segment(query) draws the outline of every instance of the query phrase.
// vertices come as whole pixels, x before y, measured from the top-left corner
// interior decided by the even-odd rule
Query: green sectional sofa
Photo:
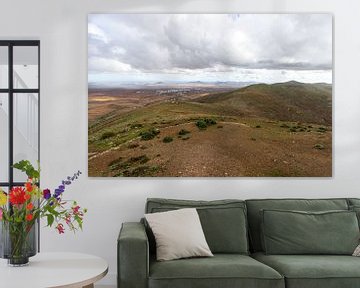
[[[154,236],[144,220],[136,223],[123,223],[118,240],[118,288],[267,288],[360,288],[360,257],[350,256],[359,241],[359,224],[357,218],[360,213],[360,199],[271,199],[202,201],[161,199],[147,199],[145,213],[162,212],[189,207],[197,209],[206,239],[214,257],[184,259],[160,262],[155,260],[156,246]],[[345,232],[336,233],[331,237],[321,237],[326,229],[338,229]],[[312,231],[315,224],[319,227]]]

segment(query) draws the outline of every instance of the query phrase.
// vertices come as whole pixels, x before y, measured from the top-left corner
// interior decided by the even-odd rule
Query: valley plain
[[[159,83],[118,88],[107,88],[89,87],[88,171],[89,177],[145,177],[162,176],[179,177],[186,176],[203,177],[207,176],[280,177],[332,177],[332,84],[307,84],[291,81],[286,83],[270,84],[230,83],[205,83],[199,82],[176,84]]]

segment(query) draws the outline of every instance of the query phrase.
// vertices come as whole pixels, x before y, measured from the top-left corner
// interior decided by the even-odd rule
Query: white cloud
[[[120,73],[133,71],[131,65],[124,63],[114,59],[110,59],[95,57],[91,57],[88,62],[89,66],[89,70],[99,72],[118,72]]]
[[[88,65],[91,73],[94,66],[98,72],[100,67],[109,72],[118,71],[122,73],[164,73],[173,74],[190,73],[194,74],[205,73],[219,76],[233,73],[233,78],[238,78],[239,69],[250,69],[254,71],[263,69],[271,71],[279,70],[279,75],[286,75],[282,71],[296,71],[287,75],[302,75],[308,71],[332,71],[332,16],[327,14],[188,14],[91,14],[89,18],[89,61],[97,61],[97,65]],[[312,73],[308,75],[318,75],[323,72]]]
[[[92,23],[89,23],[88,26],[88,35],[94,39],[100,40],[101,41],[107,44],[109,42],[108,38],[103,30],[101,29],[96,25]]]

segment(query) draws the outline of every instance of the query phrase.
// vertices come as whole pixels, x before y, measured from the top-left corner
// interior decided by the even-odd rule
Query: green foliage
[[[115,171],[124,169],[128,169],[135,165],[135,166],[139,164],[144,164],[150,160],[147,156],[147,155],[144,154],[139,156],[129,158],[125,161],[124,162],[122,157],[120,157],[110,162],[108,165],[111,171]]]
[[[315,144],[313,147],[314,149],[323,150],[325,149],[325,146],[322,144]]]
[[[167,136],[163,138],[163,142],[165,143],[169,143],[173,141],[173,138],[171,136]]]
[[[136,129],[144,127],[143,126],[143,124],[138,123],[134,123],[130,125],[131,130],[132,129]]]
[[[191,132],[185,129],[181,129],[178,133],[178,135],[185,135],[190,133]]]
[[[116,135],[115,133],[111,131],[106,131],[108,132],[104,132],[101,136],[100,139],[103,140],[113,137]]]
[[[282,171],[279,169],[273,168],[275,169],[273,169],[269,171],[269,175],[267,176],[274,177],[283,177],[287,175],[284,175],[283,171]]]
[[[215,125],[217,124],[216,120],[211,118],[203,118],[205,119],[200,119],[195,122],[196,126],[200,129],[203,130],[207,128],[208,126]]]
[[[319,127],[317,130],[319,132],[324,133],[328,130],[324,127]]]
[[[14,164],[13,163],[13,168],[15,168],[25,173],[28,177],[37,181],[39,180],[40,176],[40,168],[36,169],[33,166],[30,161],[26,160],[22,160],[18,162]]]
[[[211,118],[205,118],[204,120],[207,126],[216,125],[217,124],[216,120],[215,120]]]
[[[199,121],[195,121],[197,122],[195,123],[198,128],[203,130],[207,128],[207,125],[205,121],[203,120],[197,120]]]
[[[153,176],[160,168],[157,166],[149,166],[143,165],[145,166],[140,166],[135,168],[131,170],[126,170],[116,176],[135,177],[144,177]]]
[[[141,132],[139,135],[139,137],[140,135],[142,140],[147,141],[152,139],[160,133],[159,129],[153,128],[150,129],[146,131]]]

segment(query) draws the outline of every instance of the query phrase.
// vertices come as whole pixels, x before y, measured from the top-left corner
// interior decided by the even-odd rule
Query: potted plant
[[[82,209],[75,201],[68,201],[63,199],[63,194],[67,186],[69,185],[80,176],[81,172],[79,171],[72,176],[67,177],[53,192],[48,189],[41,189],[38,185],[40,177],[40,169],[35,169],[28,160],[23,160],[13,165],[13,167],[27,174],[28,179],[23,187],[11,187],[10,191],[6,194],[0,187],[0,224],[1,228],[0,249],[0,257],[7,259],[9,265],[16,266],[27,265],[30,257],[35,255],[37,250],[36,243],[36,224],[39,218],[46,218],[47,226],[54,227],[60,235],[65,232],[65,227],[74,232],[79,229],[82,229],[83,219],[86,209]]]

